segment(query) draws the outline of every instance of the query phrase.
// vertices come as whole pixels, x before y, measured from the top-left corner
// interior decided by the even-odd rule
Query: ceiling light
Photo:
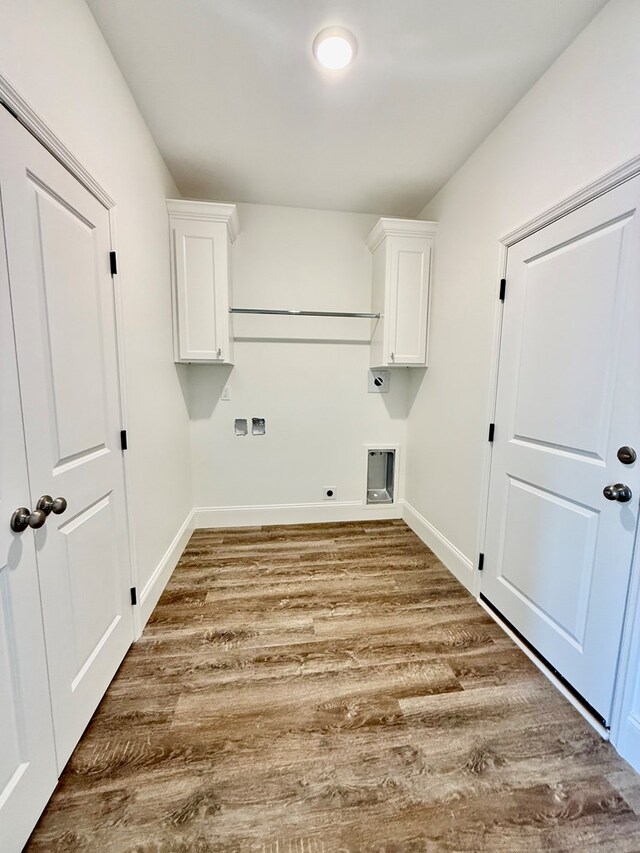
[[[332,70],[341,70],[350,64],[355,56],[357,48],[357,42],[352,33],[342,27],[331,27],[323,30],[315,37],[313,44],[313,52],[316,59],[323,67]]]

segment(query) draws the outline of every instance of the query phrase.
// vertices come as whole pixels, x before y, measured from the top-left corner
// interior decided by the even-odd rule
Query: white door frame
[[[610,739],[616,746],[622,728],[626,723],[623,713],[632,700],[632,693],[640,673],[640,620],[634,620],[634,615],[640,612],[640,543],[636,542],[632,562],[630,582],[623,628],[611,719],[611,728],[608,732],[592,718],[563,686],[513,634],[500,623],[537,666],[568,699],[602,737]],[[593,181],[499,239],[497,262],[498,280],[506,276],[508,249],[518,242],[607,192],[640,174],[640,155],[636,155]],[[483,431],[495,420],[504,303],[498,299],[498,281],[496,281],[496,304],[494,313],[489,390]],[[484,454],[480,495],[480,515],[476,543],[476,555],[484,553],[489,501],[489,486],[492,456],[492,446],[487,440]],[[474,574],[472,593],[484,608],[479,598],[482,574],[477,570]],[[494,618],[494,614],[485,607],[488,613]]]
[[[109,218],[111,250],[116,251],[116,202],[26,101],[5,77],[0,74],[0,104],[7,106],[17,119],[108,211]],[[118,366],[118,393],[122,428],[126,429],[128,418],[124,348],[124,329],[120,274],[115,274],[113,278],[116,339]],[[138,578],[134,533],[130,515],[131,499],[131,476],[127,452],[122,454],[127,534],[131,577],[130,586],[137,587]],[[133,610],[134,639],[138,639],[142,631],[140,608],[136,606]]]

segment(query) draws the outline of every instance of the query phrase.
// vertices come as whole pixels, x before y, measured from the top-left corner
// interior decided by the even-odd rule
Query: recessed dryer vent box
[[[367,481],[366,504],[390,504],[394,503],[396,450],[383,448],[377,449],[369,448],[367,455]]]

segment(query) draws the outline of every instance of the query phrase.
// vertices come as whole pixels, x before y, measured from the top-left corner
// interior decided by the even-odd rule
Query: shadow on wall
[[[191,364],[189,365],[176,365],[186,369],[178,371],[182,391],[189,416],[191,420],[209,420],[221,400],[224,388],[229,382],[233,369],[233,365]]]
[[[231,172],[229,163],[220,164],[213,168],[210,162],[205,163],[184,158],[180,158],[175,161],[169,157],[167,163],[172,176],[183,198],[228,203],[237,203],[238,199],[250,194],[250,187],[245,186],[245,182],[240,174]]]
[[[369,346],[378,321],[359,318],[288,316],[233,315],[233,332],[235,341],[250,342],[342,344]],[[305,304],[277,307],[310,310],[322,310],[322,306]],[[344,310],[369,310],[368,306],[364,308],[358,306]]]
[[[404,372],[407,374],[406,403],[406,418],[410,413],[418,393],[427,374],[428,368],[424,367],[414,367],[410,368],[406,368]]]
[[[176,365],[181,388],[190,420],[194,421],[210,419],[221,402],[225,387],[233,384],[233,365],[191,364],[189,365]],[[393,420],[404,420],[408,417],[427,368],[397,368],[392,370],[392,393],[376,395],[384,405],[388,415]],[[319,343],[312,340],[302,341],[298,339],[278,339],[278,343],[308,344]],[[326,401],[331,402],[331,383],[329,379],[325,391]],[[363,388],[367,380],[366,373],[362,377]],[[266,346],[275,339],[267,339]],[[262,339],[252,340],[257,343],[261,343]]]
[[[411,374],[414,368],[395,368],[391,370],[391,377],[392,387],[390,393],[380,395],[389,416],[393,420],[406,420],[409,414],[415,395],[412,396],[412,391]]]
[[[187,364],[174,362],[174,365],[185,405],[187,413],[190,417],[189,392],[189,373]]]

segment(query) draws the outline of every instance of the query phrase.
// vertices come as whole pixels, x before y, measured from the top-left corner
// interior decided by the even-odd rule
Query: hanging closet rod
[[[229,313],[234,314],[273,315],[292,316],[336,317],[353,318],[360,318],[379,319],[381,314],[377,313],[340,312],[320,311],[287,310],[283,309],[261,309],[239,308],[229,307]]]

